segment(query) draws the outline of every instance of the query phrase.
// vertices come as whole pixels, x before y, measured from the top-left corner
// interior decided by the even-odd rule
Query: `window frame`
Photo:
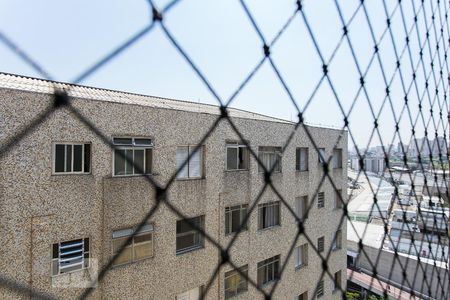
[[[52,142],[52,175],[88,175],[92,173],[92,142]],[[82,156],[81,165],[82,171],[76,171],[66,172],[68,171],[60,172],[56,172],[56,145],[65,145],[63,146],[72,145],[71,156],[71,168],[73,171],[74,163],[74,149],[73,151],[75,145],[82,145],[82,153],[81,158]],[[85,145],[89,145],[90,149],[89,150],[89,171],[85,173]],[[64,170],[66,167],[66,160],[67,158],[66,151],[65,149],[64,166]]]
[[[273,172],[271,173],[281,173],[282,171],[282,147],[274,146],[259,146],[258,149],[258,158],[260,162],[264,165],[264,163],[260,155],[263,154],[273,154],[278,159],[276,165],[277,167],[273,168]],[[258,172],[260,173],[264,172],[264,168],[259,164],[258,165]],[[266,170],[270,172],[270,169]],[[266,150],[269,149],[271,150]]]
[[[145,176],[153,174],[154,151],[154,140],[152,137],[132,136],[113,136],[112,139],[113,148],[112,155],[112,177],[126,177]],[[132,166],[133,168],[133,174],[115,174],[115,160],[116,150],[133,150],[133,162]],[[134,171],[134,150],[144,150],[143,159],[143,164],[144,168],[143,173],[139,173],[135,174]],[[147,166],[147,150],[151,150],[151,155],[150,170],[146,170]],[[115,143],[114,140],[117,139],[131,139],[131,144]],[[135,139],[141,139],[150,140],[150,145],[140,144],[136,144]],[[125,169],[126,169],[127,160],[124,157]]]
[[[308,291],[306,291],[302,293],[297,297],[297,300],[308,300]]]
[[[191,148],[194,149],[199,145],[178,145],[176,146],[175,157],[176,168],[177,172],[179,168],[176,156],[178,152],[178,148],[187,147],[188,149],[188,158],[186,163],[184,167],[182,168],[187,168],[187,177],[180,177],[179,173],[180,175],[182,169],[179,170],[181,171],[176,173],[176,180],[196,180],[205,178],[205,170],[204,149],[204,145],[200,146],[197,151],[199,151],[200,155],[200,165],[199,167],[200,171],[200,175],[198,176],[190,176],[189,171],[189,163],[191,158],[192,160],[192,155],[190,158],[191,152]],[[183,164],[185,161],[184,159]]]
[[[230,299],[236,296],[246,292],[248,291],[248,264],[245,265],[238,268],[242,273],[246,273],[247,277],[243,276],[235,269],[230,270],[224,273],[224,298],[226,299]],[[227,291],[231,290],[230,286],[227,289],[227,279],[234,276],[239,276],[239,282],[235,290],[231,291],[235,293],[231,295],[227,295]],[[239,292],[239,287],[241,283],[245,283],[245,289],[240,291]]]
[[[295,204],[296,214],[300,221],[304,222],[308,217],[307,218],[306,212],[308,208],[308,205],[309,199],[308,195],[304,195],[295,198]]]
[[[90,267],[91,245],[91,241],[90,237],[86,237],[82,238],[75,239],[62,241],[51,244],[50,251],[50,271],[51,277],[55,277],[72,273],[81,271]],[[76,269],[66,272],[61,273],[60,258],[60,254],[61,244],[76,241],[81,239],[83,248],[82,253],[82,260],[80,269]],[[57,244],[58,253],[58,257],[54,258],[55,252],[54,254],[55,246]],[[54,263],[58,263],[57,274],[54,273]],[[88,244],[87,249],[85,248],[86,240]]]
[[[324,252],[325,246],[325,238],[326,237],[322,236],[317,239],[317,252],[320,253]]]
[[[320,209],[325,207],[325,192],[321,191],[323,192],[318,192],[317,195],[317,208]]]
[[[317,150],[318,158],[318,163],[321,164],[325,163],[327,161],[326,152],[326,148],[320,147],[316,148],[319,150]],[[322,159],[321,155],[320,155],[322,152],[323,160]]]
[[[333,169],[342,169],[343,167],[343,152],[342,148],[336,148],[334,149],[333,150]]]
[[[298,172],[305,172],[309,171],[309,148],[307,147],[297,147],[296,150],[296,161],[295,170]],[[304,169],[302,169],[301,164],[302,150],[305,150],[306,153],[302,153],[307,157],[305,158],[306,164],[306,168]]]
[[[338,271],[334,273],[333,284],[333,292],[335,292],[339,291],[342,287],[342,274],[341,270],[338,270]]]
[[[320,298],[324,296],[324,282],[323,278],[320,282],[319,280],[316,290],[316,298]]]
[[[226,141],[225,149],[226,153],[225,164],[225,170],[230,172],[237,171],[247,171],[249,170],[250,160],[249,151],[249,147],[243,143],[242,142],[230,141]],[[237,167],[236,169],[232,169],[228,168],[228,148],[237,149],[236,162]],[[239,168],[239,151],[240,149],[244,149],[243,151],[243,155],[244,161],[246,165],[244,168]]]
[[[281,226],[281,208],[280,201],[272,201],[274,202],[269,202],[258,204],[258,231],[260,231],[278,227]],[[278,213],[276,217],[278,219],[278,223],[270,226],[264,227],[262,216],[261,211],[262,208],[266,207],[266,209],[269,207],[276,207],[274,206],[278,206]],[[275,219],[275,214],[273,214],[273,215]]]
[[[308,243],[305,243],[295,247],[295,251],[294,254],[295,254],[294,258],[294,262],[295,270],[297,270],[305,267],[308,266]],[[298,251],[300,250],[301,263],[299,265],[298,260],[298,256],[299,258]]]
[[[342,196],[342,189],[337,189],[339,190],[334,190],[334,197],[335,195],[334,204],[334,209],[341,209],[343,206],[343,204],[341,200],[340,200],[338,195],[340,194],[342,199],[343,200],[344,200]]]
[[[233,221],[232,215],[233,216],[232,212],[236,210],[240,210],[239,217],[240,217],[239,224],[241,224],[242,224],[241,230],[240,232],[242,232],[248,230],[248,218],[247,220],[243,225],[242,221],[246,218],[248,209],[248,204],[239,204],[237,205],[236,205],[225,207],[225,214],[224,218],[225,228],[225,235],[231,235],[236,233],[235,231],[231,231],[233,230],[233,225],[232,227]],[[230,224],[227,224],[227,214],[230,214],[229,220]]]
[[[275,256],[268,258],[257,263],[257,283],[258,287],[262,287],[266,285],[276,281],[280,279],[279,277],[280,265],[280,255],[275,255]],[[264,274],[264,278],[263,282],[259,282],[259,270],[264,268]],[[269,265],[273,265],[271,269],[273,278],[269,280]],[[276,269],[275,265],[277,265]]]
[[[155,233],[153,222],[145,225],[140,231],[136,233],[131,241],[131,245],[126,247],[130,247],[131,251],[131,258],[129,261],[121,263],[114,263],[111,267],[116,267],[130,264],[144,260],[149,259],[154,257],[154,231]],[[133,240],[137,237],[149,234],[151,232],[151,256],[137,259],[135,259],[134,254],[135,241]],[[127,240],[134,232],[135,228],[131,227],[116,229],[111,232],[111,252],[113,257],[115,255],[114,248],[114,241],[126,237]],[[114,232],[124,231],[127,230],[130,232],[129,234],[114,238]],[[147,226],[152,229],[145,230]]]
[[[196,250],[203,249],[205,244],[204,242],[205,238],[203,234],[195,229],[193,228],[187,232],[179,233],[177,232],[178,222],[186,220],[186,219],[179,219],[176,221],[175,240],[175,246],[176,254],[177,256],[183,254],[191,252]],[[178,237],[182,236],[186,236],[193,233],[193,234],[197,234],[199,235],[198,239],[200,243],[185,248],[179,249],[177,249],[177,243]],[[201,215],[195,217],[187,218],[188,221],[189,220],[200,218],[200,221],[199,219],[201,229],[205,230],[205,215]],[[188,226],[190,226],[187,222]]]
[[[335,232],[333,239],[332,246],[332,251],[336,251],[342,249],[342,231],[343,230],[339,229]]]

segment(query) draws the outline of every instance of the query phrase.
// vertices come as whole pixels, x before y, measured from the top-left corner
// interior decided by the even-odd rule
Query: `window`
[[[297,299],[300,300],[308,300],[308,295],[307,291],[299,295]]]
[[[323,208],[324,206],[325,197],[324,192],[319,192],[317,197],[318,199],[318,208]]]
[[[333,290],[336,291],[340,289],[341,289],[341,271],[337,271],[334,275],[334,286]]]
[[[52,275],[57,275],[71,272],[85,268],[89,267],[89,238],[83,238],[85,239],[80,239],[58,243],[53,244],[52,249]]]
[[[335,206],[334,204],[335,209],[339,209],[342,208],[343,204],[342,201],[344,200],[342,196],[342,191],[340,188],[339,190],[335,190]]]
[[[148,258],[153,256],[153,226],[149,224],[143,226],[139,232],[135,235],[119,256],[114,263],[114,265],[119,265],[140,260],[143,259]],[[134,230],[131,228],[113,231],[112,236],[112,249],[113,255],[117,253],[120,248],[127,240],[133,233]]]
[[[319,282],[317,286],[316,293],[316,297],[319,298],[323,296],[324,294],[324,281],[322,280],[320,281]]]
[[[296,170],[299,171],[307,171],[308,169],[308,148],[297,148],[296,151]]]
[[[306,218],[306,213],[308,205],[308,196],[302,196],[296,198],[296,210],[297,216],[300,220],[304,221]]]
[[[338,168],[342,168],[342,149],[334,149],[333,152],[333,168],[337,169]]]
[[[238,142],[233,143],[229,142],[231,143],[227,143],[226,148],[227,154],[226,152],[227,158],[226,165],[227,165],[226,169],[229,170],[248,170],[249,152],[247,147],[243,144],[237,143]]]
[[[279,270],[280,256],[278,255],[262,261],[257,264],[257,282],[258,286],[261,286],[269,282],[278,280],[279,274]]]
[[[323,252],[324,250],[324,237],[320,237],[319,239],[318,237],[318,244],[317,249],[318,247],[318,252]]]
[[[261,229],[269,228],[278,225],[280,225],[280,203],[279,201],[277,202],[259,204],[259,217],[258,224],[259,224],[258,228]]]
[[[274,172],[281,172],[281,162],[282,164],[281,158],[282,158],[281,154],[282,148],[280,147],[259,147],[259,156],[258,154],[259,159],[264,166],[268,171],[272,170],[272,166]],[[262,166],[259,166],[259,172],[263,172],[264,170]]]
[[[341,230],[338,230],[335,235],[334,240],[333,238],[332,250],[334,250],[341,249],[342,245],[342,235]]]
[[[308,244],[304,244],[295,248],[295,269],[300,268],[307,265],[308,257]]]
[[[54,146],[54,167],[53,171],[57,174],[75,174],[90,173],[91,155],[91,144],[87,143],[55,143]]]
[[[203,285],[190,290],[177,295],[176,298],[176,300],[199,300],[204,288],[203,286]]]
[[[233,270],[225,273],[225,299],[228,299],[240,293],[244,292],[248,290],[247,275],[248,277],[248,265],[239,268],[240,273],[236,270]],[[245,274],[245,276],[242,276],[241,273]]]
[[[114,150],[114,157],[113,161],[114,167],[114,175],[116,176],[133,175],[150,174],[152,170],[152,157],[153,141],[148,138],[131,138],[113,138]]]
[[[323,163],[327,161],[326,155],[325,148],[318,148],[318,159],[319,163]]]
[[[238,231],[242,224],[242,226],[241,230],[246,230],[247,228],[247,224],[243,224],[242,223],[244,220],[247,214],[247,209],[248,205],[246,204],[242,204],[244,205],[239,205],[225,208],[225,234],[228,234],[233,233]]]
[[[202,147],[198,148],[194,153],[196,146],[178,146],[176,153],[176,167],[179,171],[176,178],[185,178],[183,179],[192,178],[201,178],[203,174],[203,162]],[[186,163],[184,162],[189,161]]]
[[[202,248],[204,244],[204,236],[188,223],[189,222],[195,224],[198,228],[203,229],[204,227],[204,216],[200,216],[188,219],[178,220],[176,226],[176,253],[179,254],[197,249]]]

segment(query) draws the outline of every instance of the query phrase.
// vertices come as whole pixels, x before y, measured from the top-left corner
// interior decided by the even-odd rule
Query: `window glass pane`
[[[125,162],[124,158],[125,154],[125,150],[121,149],[115,149],[114,162],[114,166],[115,170],[114,171],[114,175],[124,175],[125,173]]]
[[[66,163],[65,172],[71,172],[72,170],[72,145],[66,145]]]
[[[128,244],[128,245],[122,252],[113,264],[117,265],[129,262],[132,260],[132,251],[131,244]],[[125,237],[123,238],[118,239],[114,239],[112,240],[113,248],[113,254],[117,253],[117,252],[123,244],[127,239],[129,237]]]
[[[181,236],[178,236],[176,242],[176,247],[177,251],[179,251],[188,248],[193,247],[196,243],[195,244],[196,238],[193,232],[188,234],[185,234]]]
[[[232,212],[232,232],[237,232],[239,228],[240,224],[240,211],[241,210],[237,209],[233,211]]]
[[[237,163],[237,153],[238,149],[236,148],[232,148],[228,147],[227,150],[227,170],[234,170],[238,168]]]
[[[225,234],[227,234],[231,233],[231,211],[226,211],[225,214]]]
[[[91,158],[90,160],[91,152],[91,145],[89,144],[85,144],[84,147],[84,171],[85,173],[89,173],[90,172],[90,168]]]
[[[74,145],[73,148],[73,168],[73,172],[81,172],[82,170],[82,150],[83,146],[81,145]]]
[[[135,138],[135,145],[152,146],[152,141],[151,139],[139,138]]]
[[[55,146],[55,172],[64,172],[65,150],[65,145],[57,144]]]
[[[132,138],[113,138],[113,143],[117,145],[132,145]]]
[[[125,165],[125,174],[128,175],[132,175],[133,173],[133,168],[134,170],[133,163],[133,150],[129,149],[126,149],[125,152],[125,158],[126,156]]]
[[[177,170],[181,167],[186,160],[187,160],[189,153],[188,147],[179,147],[177,148],[176,157],[176,164]],[[182,169],[181,169],[177,175],[178,178],[187,178],[188,176],[188,166],[186,163]]]
[[[239,150],[238,157],[238,164],[239,162],[238,168],[241,169],[247,169],[248,167],[247,162],[248,158],[248,149],[245,147],[241,147],[237,150]]]
[[[153,256],[152,255],[152,242],[153,241],[149,240],[145,242],[136,243],[136,239],[135,237],[134,252],[134,259],[136,260],[145,258]]]
[[[152,171],[152,149],[146,149],[145,152],[145,171],[146,174],[150,174]]]
[[[134,174],[143,174],[144,172],[144,150],[142,149],[134,149],[134,166],[133,164],[134,170]]]
[[[201,175],[201,148],[200,148],[195,152],[193,153],[189,161],[189,177],[200,177]],[[189,149],[190,153],[194,150],[194,148],[191,148]]]

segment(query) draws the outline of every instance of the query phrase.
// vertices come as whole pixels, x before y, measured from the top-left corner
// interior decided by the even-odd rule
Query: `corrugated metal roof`
[[[70,96],[98,101],[103,101],[146,106],[158,108],[178,110],[190,112],[203,113],[216,115],[220,115],[220,110],[218,106],[207,104],[184,101],[124,92],[106,89],[85,86],[59,82],[36,78],[0,72],[0,88],[1,88],[48,94],[52,94],[56,88],[66,90]],[[289,121],[233,108],[228,108],[228,112],[231,117],[268,121],[289,124],[295,124]]]

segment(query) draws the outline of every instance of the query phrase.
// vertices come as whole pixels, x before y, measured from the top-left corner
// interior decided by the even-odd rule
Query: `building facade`
[[[318,155],[301,125],[296,131],[289,145],[282,151],[295,123],[234,109],[228,109],[232,120],[250,146],[246,147],[227,121],[223,118],[197,151],[195,147],[220,115],[220,110],[214,106],[58,83],[0,73],[0,138],[2,146],[40,114],[53,104],[53,87],[69,89],[72,106],[93,123],[114,147],[108,144],[77,118],[73,111],[63,106],[46,117],[44,121],[1,156],[0,182],[1,274],[26,286],[65,299],[75,299],[130,235],[155,202],[155,189],[146,179],[150,178],[164,186],[178,168],[179,172],[167,193],[167,199],[186,217],[203,229],[224,248],[229,243],[247,212],[259,195],[264,185],[264,176],[250,149],[267,165],[275,165],[272,183],[300,217],[308,205],[312,205],[305,222],[305,229],[314,246],[301,234],[280,279],[278,275],[297,232],[296,219],[271,188],[266,188],[230,251],[230,260],[261,287],[268,291],[278,279],[274,299],[293,299],[297,297],[335,299],[343,297],[335,285],[346,286],[346,223],[340,224],[342,210],[330,180],[325,180],[314,197],[324,172]],[[162,203],[149,221],[134,238],[103,279],[93,290],[92,299],[196,299],[211,277],[220,259],[217,248]],[[325,158],[335,154],[328,173],[345,200],[347,171],[341,163],[347,161],[347,134],[338,130],[307,126]],[[206,299],[259,299],[263,296],[228,264],[219,271],[208,291]],[[333,247],[328,260],[329,270],[334,277],[325,276],[316,291],[321,271],[321,261],[312,246],[321,250],[324,257]],[[0,299],[28,299],[29,295],[20,294],[0,286]],[[189,162],[181,167],[188,156]]]

